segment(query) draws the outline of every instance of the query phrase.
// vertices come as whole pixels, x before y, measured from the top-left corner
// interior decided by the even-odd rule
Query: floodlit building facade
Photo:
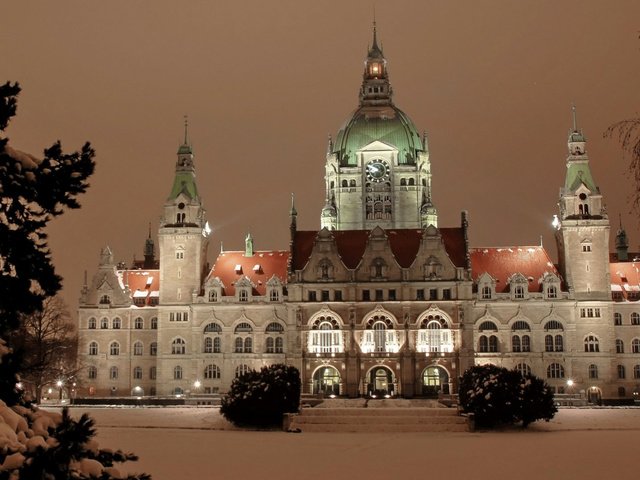
[[[383,395],[410,397],[457,393],[458,378],[470,365],[490,363],[541,376],[559,393],[585,393],[591,400],[633,398],[640,386],[640,278],[622,226],[616,234],[616,254],[609,254],[610,225],[602,195],[591,173],[585,137],[574,123],[569,135],[566,177],[561,189],[555,226],[559,261],[556,265],[542,246],[470,247],[467,212],[461,212],[459,225],[440,227],[431,189],[432,179],[427,139],[394,103],[386,59],[378,45],[375,31],[365,65],[358,107],[329,143],[325,161],[325,204],[320,214],[320,231],[302,231],[297,228],[297,211],[291,202],[289,247],[275,251],[254,250],[254,240],[248,234],[243,251],[221,251],[208,269],[207,248],[211,233],[197,188],[194,155],[186,136],[178,151],[174,179],[158,228],[158,252],[150,234],[145,245],[145,259],[128,267],[115,264],[108,246],[102,251],[97,272],[83,288],[79,307],[80,361],[84,365],[83,394],[88,396],[165,395],[226,392],[235,376],[264,365],[283,362],[296,366],[301,372],[304,392],[350,396]]]

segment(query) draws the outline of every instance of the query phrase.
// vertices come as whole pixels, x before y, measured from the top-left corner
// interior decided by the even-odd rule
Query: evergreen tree
[[[12,350],[11,339],[17,339],[21,320],[42,310],[45,299],[54,297],[61,287],[61,279],[54,271],[44,228],[49,221],[62,213],[64,208],[80,208],[76,198],[88,188],[87,180],[94,170],[94,152],[88,142],[78,152],[64,153],[59,141],[46,150],[41,159],[11,148],[4,134],[10,120],[15,114],[20,86],[8,82],[0,87],[0,428],[0,480],[67,479],[71,478],[108,480],[122,478],[141,480],[151,478],[146,474],[123,477],[113,463],[135,460],[135,456],[118,451],[100,450],[92,438],[95,434],[92,420],[84,414],[78,421],[72,419],[65,408],[61,414],[48,413],[21,403],[21,392],[18,386],[18,373],[21,367],[20,356]]]

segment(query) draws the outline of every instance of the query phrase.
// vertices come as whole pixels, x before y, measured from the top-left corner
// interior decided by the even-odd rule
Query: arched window
[[[213,353],[213,339],[210,337],[205,337],[204,342],[204,350],[203,348],[204,353]]]
[[[283,337],[277,337],[275,340],[275,353],[283,353],[284,347]]]
[[[563,340],[563,336],[559,334],[558,334],[554,337],[555,345],[555,350],[556,352],[560,352],[564,351]]]
[[[110,355],[113,356],[118,356],[120,353],[120,344],[117,342],[115,341],[110,344]]]
[[[137,329],[143,329],[144,327],[144,322],[142,318],[141,317],[137,317],[134,321],[134,328]]]
[[[624,344],[623,340],[619,339],[616,339],[615,343],[616,347],[616,353],[624,353]]]
[[[151,356],[157,356],[157,342],[153,342],[150,344],[150,348],[149,353]]]
[[[352,187],[356,187],[356,181],[352,179],[351,181],[350,179],[349,186]]]
[[[110,296],[108,295],[102,295],[99,303],[103,305],[105,304],[109,304],[111,303]]]
[[[117,317],[112,320],[112,328],[115,329],[120,329],[121,327],[121,319]]]
[[[97,377],[97,372],[98,374],[97,367],[93,366],[91,366],[88,368],[87,375],[88,379],[95,380]]]
[[[234,331],[236,334],[241,333],[251,333],[253,329],[252,328],[250,324],[246,322],[241,322],[236,326]]]
[[[593,364],[590,364],[588,368],[588,374],[590,379],[597,379],[598,377],[598,369],[597,365]]]
[[[622,325],[622,317],[621,313],[617,312],[615,313],[614,314],[614,325],[618,326]]]
[[[400,182],[400,186],[406,186],[407,184],[407,182],[405,178],[401,178]]]
[[[242,338],[240,337],[236,337],[235,340],[235,353],[243,353],[244,350],[243,349],[244,343]]]
[[[348,187],[348,181],[345,179],[344,178],[341,182],[341,187],[346,188]]]
[[[275,339],[272,337],[267,337],[266,340],[266,353],[274,353],[275,351]]]
[[[108,329],[109,325],[109,322],[107,318],[105,317],[104,316],[101,320],[100,324],[100,328],[103,329]]]
[[[335,317],[328,315],[322,315],[317,317],[312,325],[309,333],[307,347],[310,353],[315,353],[319,354],[326,353],[338,353],[343,351],[342,333],[340,330],[340,325]]]
[[[88,319],[88,329],[96,329],[97,327],[97,323],[96,318],[92,317]]]
[[[109,372],[109,378],[112,380],[114,380],[118,378],[118,367],[114,366],[111,366]]]
[[[631,324],[634,325],[640,325],[640,314],[636,312],[632,312],[634,313],[631,313]]]
[[[213,341],[213,353],[221,353],[221,338],[219,337],[215,337]]]
[[[136,366],[133,370],[133,379],[142,379],[142,368],[138,366]]]
[[[640,353],[640,339],[635,338],[635,339],[632,340],[632,353]]]
[[[512,332],[515,332],[512,336],[512,352],[530,352],[530,337],[528,334],[524,334],[521,332],[529,332],[530,328],[529,324],[523,320],[517,320],[512,326]]]
[[[248,365],[244,364],[240,364],[242,365],[238,365],[235,370],[235,377],[237,378],[249,372],[250,369]]]
[[[205,367],[204,372],[204,379],[220,379],[220,368],[214,364],[210,364]]]
[[[595,335],[587,335],[589,336],[585,337],[584,344],[584,351],[587,352],[599,352],[599,341]]]
[[[545,324],[544,329],[545,331],[549,331],[558,330],[562,331],[564,330],[562,324],[558,321],[554,320],[550,320]]]
[[[490,335],[492,336],[489,336],[489,352],[495,353],[494,352],[499,352],[499,346],[498,337],[494,335]]]
[[[531,367],[525,363],[520,363],[515,366],[514,370],[516,370],[522,376],[530,376],[531,374]]]
[[[204,329],[204,333],[218,333],[218,334],[222,333],[222,329],[220,325],[212,322],[212,323],[207,324]]]
[[[453,336],[448,323],[440,314],[428,314],[420,323],[420,329],[418,333],[417,343],[416,347],[418,352],[453,352]]]
[[[244,353],[251,353],[252,351],[252,338],[250,337],[246,337],[244,340]]]
[[[512,351],[515,352],[520,352],[521,350],[521,344],[520,337],[517,335],[513,335],[512,338]]]
[[[626,370],[624,365],[617,365],[617,370],[618,378],[621,379],[625,379],[626,375]]]
[[[179,337],[172,341],[171,348],[171,354],[176,355],[181,355],[186,354],[186,341]]]
[[[409,178],[408,183],[409,186],[415,186],[415,179],[413,178]]]
[[[94,341],[89,344],[88,353],[90,355],[98,355],[98,343]]]
[[[491,321],[485,321],[480,324],[479,329],[481,331],[497,331],[498,329],[495,323]]]
[[[151,320],[151,329],[157,329],[158,327],[158,321],[157,317],[153,317]]]
[[[181,366],[175,366],[173,370],[173,376],[174,380],[181,380],[183,377],[183,370]]]
[[[634,379],[640,379],[640,365],[634,365],[633,370],[633,375]]]
[[[480,353],[486,353],[489,351],[488,348],[488,337],[482,334],[479,338],[479,348],[478,348]]]
[[[553,363],[548,366],[547,371],[547,378],[556,379],[560,378],[564,378],[565,375],[564,368],[561,364],[557,363]]]
[[[218,300],[218,294],[217,290],[210,290],[209,293],[209,302],[217,302]]]
[[[267,325],[266,330],[267,333],[282,333],[284,332],[284,328],[281,324],[274,322],[272,322]]]
[[[139,341],[136,341],[133,346],[133,354],[136,356],[143,355],[143,343]]]
[[[157,370],[155,366],[151,366],[149,370],[149,379],[154,380],[156,379],[157,374]]]

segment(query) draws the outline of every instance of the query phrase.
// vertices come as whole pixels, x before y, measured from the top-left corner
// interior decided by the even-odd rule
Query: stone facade
[[[457,392],[458,377],[473,364],[491,363],[542,376],[559,393],[585,393],[591,400],[633,398],[640,384],[640,279],[622,227],[616,232],[616,254],[609,255],[609,221],[602,196],[591,174],[584,136],[574,123],[568,138],[567,174],[561,189],[555,225],[559,259],[556,266],[542,246],[473,247],[468,244],[468,214],[463,211],[458,227],[440,227],[431,196],[431,170],[426,136],[420,136],[410,119],[393,104],[386,62],[375,36],[366,61],[358,108],[330,144],[325,161],[326,196],[319,231],[298,231],[295,205],[290,210],[290,244],[288,250],[256,251],[249,235],[243,251],[221,251],[209,271],[206,267],[210,232],[196,182],[194,156],[186,136],[178,151],[173,187],[165,203],[158,231],[159,261],[150,235],[145,245],[145,261],[126,268],[114,264],[112,252],[105,247],[92,282],[84,286],[79,307],[80,358],[85,374],[82,382],[84,395],[165,395],[225,392],[236,377],[249,369],[278,362],[290,363],[301,370],[304,392],[331,395],[431,396]]]

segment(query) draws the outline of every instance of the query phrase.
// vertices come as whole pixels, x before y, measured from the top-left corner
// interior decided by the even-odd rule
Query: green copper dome
[[[394,105],[390,104],[382,106],[362,106],[356,110],[340,130],[333,145],[333,151],[336,155],[341,166],[357,166],[356,152],[374,141],[380,141],[398,150],[398,160],[399,164],[415,165],[418,152],[424,151],[424,146],[415,126],[408,116]]]

